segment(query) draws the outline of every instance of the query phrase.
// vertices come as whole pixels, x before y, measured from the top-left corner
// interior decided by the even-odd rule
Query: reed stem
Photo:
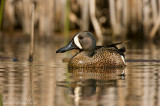
[[[87,31],[89,28],[89,6],[88,8],[89,4],[89,0],[83,0],[82,4],[83,2],[83,4],[81,8],[82,8],[82,17],[81,30],[83,31]]]
[[[90,0],[89,7],[90,16],[91,20],[92,23],[98,39],[97,45],[98,43],[99,45],[102,44],[103,40],[102,31],[99,23],[96,17],[96,12],[95,14],[96,10],[96,0]]]
[[[160,14],[159,16],[155,22],[153,27],[151,31],[149,36],[152,41],[154,37],[155,37],[156,33],[158,30],[160,26]]]
[[[32,9],[31,22],[31,37],[30,46],[29,57],[29,61],[32,62],[33,60],[33,56],[34,42],[34,4],[32,5]]]
[[[65,15],[65,20],[64,31],[65,39],[68,40],[69,36],[69,10],[70,12],[69,5],[69,0],[66,0],[66,7],[65,12],[66,10]]]

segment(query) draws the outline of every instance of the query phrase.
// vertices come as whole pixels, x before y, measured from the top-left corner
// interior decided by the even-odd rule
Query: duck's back
[[[101,48],[97,48],[94,52],[92,56],[88,56],[83,54],[85,53],[81,52],[76,55],[69,61],[68,66],[71,67],[106,67],[104,68],[111,67],[124,67],[125,65],[123,57],[116,49],[112,47],[111,48],[99,47]]]

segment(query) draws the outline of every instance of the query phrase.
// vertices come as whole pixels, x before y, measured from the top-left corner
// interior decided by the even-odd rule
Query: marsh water
[[[68,58],[72,57],[76,53],[73,51],[62,54],[56,54],[55,51],[64,45],[63,39],[43,40],[37,40],[35,43],[34,58],[33,62],[28,62],[29,46],[29,40],[25,41],[26,38],[20,38],[8,37],[2,40],[0,46],[0,96],[1,104],[5,106],[160,106],[160,64],[158,60],[160,60],[160,48],[158,45],[151,43],[144,43],[142,42],[138,43],[134,42],[127,44],[126,60],[128,60],[126,63],[127,66],[123,69],[85,69],[81,68],[72,70],[67,68],[67,62],[63,61],[65,57]]]

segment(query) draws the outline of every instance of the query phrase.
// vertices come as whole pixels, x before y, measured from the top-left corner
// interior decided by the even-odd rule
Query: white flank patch
[[[121,57],[124,63],[125,63],[124,55],[123,57],[121,54]]]
[[[83,63],[81,59],[79,62],[79,63]]]
[[[74,99],[76,106],[80,105],[79,104],[81,94],[82,96],[81,91],[81,87],[79,85],[77,88],[76,86],[74,91],[75,97],[74,98],[76,99]]]
[[[82,47],[79,41],[78,36],[79,34],[74,37],[74,42],[78,48],[79,47],[81,50],[82,48]]]

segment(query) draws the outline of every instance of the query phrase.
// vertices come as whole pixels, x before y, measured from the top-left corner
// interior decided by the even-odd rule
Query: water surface
[[[126,63],[126,68],[122,69],[85,69],[81,68],[72,70],[67,68],[67,63],[62,61],[64,58],[68,58],[72,57],[75,53],[74,51],[63,54],[56,54],[55,51],[59,48],[64,45],[62,39],[60,43],[54,40],[52,41],[37,41],[35,46],[34,55],[34,62],[28,62],[29,45],[28,41],[22,42],[18,40],[14,41],[8,38],[2,44],[0,47],[0,93],[1,101],[4,106],[160,106],[160,63],[152,60],[156,60],[160,60],[160,48],[154,44],[148,44],[134,45],[132,44],[127,46],[126,60],[133,60],[137,59],[142,60],[150,60],[152,61],[137,61],[139,62],[131,61]],[[16,58],[20,61],[13,61],[13,58]]]

